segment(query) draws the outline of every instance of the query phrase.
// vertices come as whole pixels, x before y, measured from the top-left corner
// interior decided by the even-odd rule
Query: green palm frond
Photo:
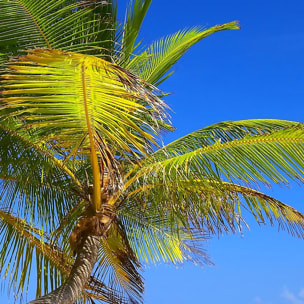
[[[79,191],[81,190],[82,186],[79,180],[76,176],[72,167],[76,168],[78,164],[77,160],[74,159],[72,165],[66,158],[66,154],[64,154],[59,150],[53,149],[54,147],[41,138],[39,130],[29,130],[29,128],[25,128],[22,122],[9,118],[7,120],[5,111],[0,111],[0,116],[5,118],[4,120],[1,120],[0,129],[0,137],[6,148],[13,154],[13,152],[17,153],[19,148],[20,152],[25,150],[34,151],[35,155],[40,155],[46,159],[44,163],[40,164],[41,167],[46,167],[50,164],[63,172],[74,185],[72,186]],[[1,159],[4,160],[7,156],[7,152],[4,148],[2,151],[3,154]],[[40,175],[40,179],[43,181],[45,177]],[[1,172],[6,172],[3,168]],[[9,161],[6,165],[9,166]],[[5,165],[4,161],[2,164]]]
[[[156,216],[160,221],[166,221],[168,225],[168,229],[176,229],[176,225],[182,229],[190,229],[195,227],[199,231],[208,231],[213,234],[242,231],[243,224],[247,227],[243,214],[245,210],[254,216],[256,221],[260,224],[264,224],[268,221],[272,225],[278,222],[279,229],[286,230],[292,235],[302,238],[304,237],[304,216],[300,212],[268,195],[254,189],[227,182],[210,181],[206,180],[181,180],[151,185],[146,185],[145,191],[134,191],[130,193],[130,199],[135,202],[136,207],[149,214],[151,217]]]
[[[106,2],[86,1],[51,0],[52,1],[43,0],[39,1],[23,0],[0,0],[0,7],[1,18],[0,29],[0,51],[6,53],[15,54],[25,49],[45,48],[66,50],[78,52],[96,52],[96,47],[101,54],[101,50],[109,47],[109,40],[115,28],[108,28],[113,19],[113,14],[109,14],[109,8],[102,8],[108,5]]]
[[[210,180],[206,179],[202,180],[194,179],[169,181],[168,180],[152,184],[147,184],[143,187],[137,188],[133,185],[134,190],[129,193],[129,199],[134,202],[135,209],[148,214],[152,219],[154,215],[159,222],[166,221],[168,230],[189,229],[194,228],[201,232],[208,231],[213,234],[227,232],[233,232],[242,231],[243,224],[247,227],[242,211],[246,210],[255,217],[256,221],[260,224],[268,222],[272,225],[277,222],[280,229],[286,230],[292,235],[300,238],[304,238],[304,216],[300,212],[268,195],[254,189],[236,184],[214,180]]]
[[[176,155],[192,151],[202,147],[208,146],[219,142],[223,143],[242,138],[247,135],[253,136],[256,135],[268,134],[272,132],[297,125],[297,122],[291,121],[272,119],[255,119],[253,120],[225,121],[208,126],[186,135],[168,144],[162,148],[157,150],[154,155],[159,155],[164,153],[168,153],[172,155]]]
[[[56,288],[63,280],[65,275],[68,275],[72,260],[57,247],[50,244],[50,240],[42,229],[38,229],[18,217],[12,215],[11,213],[0,210],[0,220],[1,226],[0,230],[1,240],[0,263],[1,274],[5,277],[9,278],[10,288],[14,288],[18,295],[24,288],[28,286],[31,273],[32,261],[36,259],[37,278],[36,295],[41,297],[41,293]]]
[[[128,303],[142,303],[142,296],[144,289],[142,278],[139,272],[140,265],[130,246],[123,227],[117,218],[111,227],[106,238],[102,238],[100,255],[98,265],[93,273],[94,278],[101,282],[105,283],[110,288],[122,294],[123,298],[128,299]]]
[[[122,28],[121,49],[121,57],[118,63],[122,66],[125,66],[126,62],[128,62],[130,57],[134,52],[136,48],[135,43],[138,36],[141,25],[152,1],[153,0],[130,0],[129,6],[126,12],[125,22]]]
[[[172,146],[168,145],[168,152],[165,147],[158,152],[154,153],[138,172],[137,174],[141,175],[152,174],[151,176],[165,176],[169,179],[184,178],[194,178],[202,179],[204,178],[231,181],[235,180],[239,183],[255,184],[259,181],[270,186],[270,182],[281,183],[287,183],[289,178],[292,180],[303,181],[303,159],[302,157],[304,146],[303,124],[297,123],[283,122],[291,127],[281,128],[274,127],[273,132],[259,128],[254,133],[253,130],[238,132],[234,140],[234,134],[228,130],[229,135],[222,141],[220,137],[212,135],[213,130],[218,130],[219,124],[207,129],[211,139],[204,140],[204,129],[193,134],[198,134],[198,139],[190,135],[175,142]],[[181,149],[176,150],[172,148],[180,145]],[[276,120],[273,124],[277,125]]]
[[[9,119],[1,122],[0,127],[0,138],[1,142],[0,157],[0,188],[1,206],[18,212],[18,215],[26,219],[36,220],[47,229],[51,229],[56,227],[59,221],[73,205],[82,198],[77,197],[81,194],[81,184],[74,174],[72,168],[69,163],[64,163],[62,159],[59,159],[59,152],[51,150],[49,146],[44,141],[39,142],[34,133],[22,128],[16,121]]]
[[[5,54],[1,53],[0,54],[0,69],[2,70],[4,68],[4,64],[7,60],[7,56]]]
[[[239,29],[239,26],[237,22],[232,22],[221,25],[217,25],[205,30],[198,27],[181,31],[155,42],[140,54],[132,59],[126,67],[134,72],[151,84],[158,85],[166,79],[166,74],[176,62],[190,47],[204,38],[216,32],[224,30]]]
[[[198,234],[194,229],[185,230],[169,220],[150,211],[150,206],[156,209],[156,205],[145,202],[139,194],[133,196],[131,194],[129,199],[135,198],[134,202],[125,203],[120,213],[130,245],[139,260],[145,263],[151,263],[155,264],[159,262],[172,263],[178,265],[190,260],[196,263],[210,264],[208,257],[202,248],[200,248],[207,236],[200,230]],[[146,207],[141,209],[138,205],[139,202],[144,204],[146,203]],[[147,195],[150,197],[149,190]],[[138,203],[135,199],[139,198]]]
[[[38,297],[45,293],[58,287],[69,274],[73,263],[73,258],[69,251],[65,251],[58,243],[54,244],[50,237],[41,229],[37,229],[22,219],[13,215],[8,212],[0,210],[0,221],[1,225],[0,232],[1,239],[0,264],[0,268],[3,276],[9,278],[9,288],[14,289],[17,297],[25,288],[27,289],[32,275],[35,273],[36,280],[36,296]],[[108,287],[93,277],[92,277],[82,295],[79,299],[79,303],[88,303],[91,297],[107,303],[128,303],[119,292]],[[32,263],[36,259],[36,265],[32,268]]]
[[[207,127],[192,133],[158,150],[132,170],[128,168],[129,173],[123,191],[127,191],[126,197],[135,203],[137,207],[144,211],[146,207],[151,216],[159,216],[163,214],[162,220],[167,220],[171,227],[179,226],[188,229],[194,227],[212,232],[235,231],[240,230],[244,222],[240,211],[244,206],[252,213],[258,222],[278,222],[280,227],[299,237],[303,237],[303,218],[302,214],[274,199],[253,189],[242,186],[242,184],[254,187],[263,184],[269,186],[273,183],[288,183],[289,180],[304,181],[303,174],[304,133],[302,124],[288,121],[270,120],[250,120],[248,121],[226,122]],[[117,201],[118,205],[124,203]]]

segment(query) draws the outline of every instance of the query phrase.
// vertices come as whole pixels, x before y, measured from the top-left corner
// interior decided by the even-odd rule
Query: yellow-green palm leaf
[[[179,178],[183,176],[189,178],[202,178],[234,180],[243,183],[254,184],[259,182],[268,184],[272,182],[279,183],[287,183],[287,177],[294,180],[303,180],[303,161],[302,156],[304,148],[303,125],[299,123],[284,121],[279,122],[275,120],[257,121],[258,125],[254,128],[255,121],[230,122],[230,126],[218,124],[200,130],[170,144],[151,155],[139,170],[138,174],[146,175],[148,171],[156,176],[165,174],[167,178]],[[243,122],[244,126],[240,127]]]
[[[10,209],[18,211],[18,216],[28,220],[35,220],[38,225],[42,225],[46,228],[54,229],[60,220],[73,205],[82,199],[76,197],[75,191],[82,193],[82,186],[75,174],[75,169],[79,166],[77,161],[72,163],[65,160],[58,150],[53,150],[43,141],[39,141],[39,137],[35,133],[21,127],[21,124],[12,119],[7,119],[0,124],[0,136],[1,140],[0,159],[1,206]]]
[[[287,229],[291,234],[303,237],[303,215],[290,207],[281,203],[273,198],[254,189],[254,187],[276,183],[286,183],[290,180],[304,181],[303,158],[304,148],[303,125],[295,122],[272,120],[247,120],[249,121],[226,122],[213,125],[192,133],[160,149],[145,159],[140,166],[135,166],[131,169],[123,190],[127,192],[126,197],[141,210],[165,220],[169,227],[181,227],[188,229],[195,227],[200,230],[213,232],[232,231],[240,230],[244,222],[241,213],[242,208],[248,208],[259,223],[268,219],[271,223],[278,222],[281,228]],[[124,205],[124,201],[117,199],[117,204]],[[248,188],[243,185],[252,186]]]
[[[28,128],[40,128],[41,132],[47,130],[47,134],[43,134],[45,139],[55,140],[59,146],[69,149],[77,147],[84,149],[92,148],[98,140],[97,132],[106,143],[124,151],[145,153],[148,141],[154,142],[152,134],[155,130],[155,124],[150,126],[146,123],[141,121],[142,113],[150,113],[151,117],[156,116],[165,105],[146,88],[146,83],[121,68],[96,57],[50,50],[42,50],[38,49],[8,65],[10,69],[3,77],[2,84],[4,86],[2,102],[2,109],[7,109],[10,116],[18,117]]]
[[[40,134],[39,138],[51,146],[70,151],[70,157],[74,157],[80,153],[90,156],[93,172],[94,194],[95,199],[94,204],[96,209],[100,208],[101,169],[99,165],[98,154],[108,152],[106,157],[114,162],[114,155],[136,158],[150,150],[150,145],[156,143],[154,137],[157,133],[159,128],[159,121],[166,119],[165,111],[166,105],[151,91],[153,88],[134,75],[119,67],[104,60],[92,56],[45,49],[37,49],[8,64],[9,70],[2,77],[3,90],[1,118],[14,117],[27,129],[39,130]]]
[[[166,75],[171,68],[185,53],[189,48],[201,40],[214,33],[225,30],[240,29],[238,22],[236,21],[214,26],[207,29],[202,29],[198,27],[183,30],[159,40],[155,42],[145,50],[132,58],[125,68],[132,70],[148,82],[153,84],[158,85],[166,79],[170,74]]]
[[[179,226],[177,222],[170,221],[170,217],[166,217],[167,209],[165,213],[161,213],[162,205],[157,199],[157,204],[150,204],[137,193],[137,195],[130,194],[129,200],[125,203],[121,212],[120,212],[122,219],[130,245],[139,260],[143,263],[147,264],[151,263],[155,264],[160,262],[171,263],[178,266],[188,260],[198,263],[202,261],[206,264],[210,263],[208,257],[202,248],[206,235],[204,232],[191,229],[186,230]],[[151,198],[150,193],[148,190],[147,197]],[[155,191],[160,190],[156,186]],[[142,205],[140,208],[138,204]],[[159,208],[156,207],[158,203]]]

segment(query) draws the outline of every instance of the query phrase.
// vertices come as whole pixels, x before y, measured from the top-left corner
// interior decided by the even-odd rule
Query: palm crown
[[[96,300],[112,303],[142,302],[143,284],[139,270],[142,263],[163,261],[178,264],[187,260],[208,263],[208,259],[202,248],[206,234],[239,231],[246,223],[242,216],[242,209],[247,208],[259,222],[274,221],[294,235],[303,237],[304,216],[292,208],[257,190],[259,184],[286,183],[290,180],[304,181],[303,162],[304,136],[303,125],[296,122],[273,120],[254,120],[219,123],[194,132],[162,147],[160,134],[164,131],[173,131],[168,114],[169,109],[163,100],[165,94],[155,87],[171,75],[171,67],[192,45],[214,32],[238,28],[238,24],[233,22],[206,29],[196,27],[183,30],[162,39],[145,48],[137,42],[139,29],[152,0],[134,0],[129,6],[124,24],[116,20],[116,3],[111,1],[23,0],[0,0],[0,34],[1,100],[0,116],[1,238],[0,265],[4,275],[10,277],[11,286],[20,292],[27,286],[31,272],[32,260],[36,260],[37,297],[56,288],[78,268],[89,237],[97,237],[97,261],[91,274],[75,297],[79,303]]]

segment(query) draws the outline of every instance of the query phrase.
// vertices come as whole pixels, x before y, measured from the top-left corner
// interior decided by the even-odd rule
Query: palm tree
[[[304,176],[304,128],[301,123],[276,120],[255,120],[222,122],[196,131],[165,146],[161,145],[161,133],[174,131],[169,119],[168,108],[163,99],[166,95],[156,87],[172,74],[171,67],[191,46],[211,34],[219,31],[240,28],[236,22],[215,26],[208,29],[190,28],[164,38],[147,47],[137,42],[139,29],[152,0],[134,0],[127,9],[125,21],[121,24],[116,20],[116,1],[68,0],[0,0],[0,51],[1,99],[0,118],[1,238],[0,267],[9,284],[19,294],[26,289],[32,276],[37,276],[36,299],[32,303],[91,303],[98,301],[109,303],[142,303],[143,284],[140,268],[141,264],[161,261],[179,264],[187,260],[200,263],[209,263],[203,248],[205,237],[216,233],[240,231],[246,224],[241,211],[248,208],[258,222],[277,222],[280,227],[299,237],[304,237],[304,214],[257,190],[260,184],[287,183],[291,180],[303,182]]]

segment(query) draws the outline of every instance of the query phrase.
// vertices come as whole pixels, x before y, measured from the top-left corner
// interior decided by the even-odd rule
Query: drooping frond
[[[70,273],[73,261],[73,258],[68,251],[63,251],[62,246],[58,247],[58,243],[54,243],[46,233],[41,229],[36,228],[22,219],[13,215],[7,211],[0,210],[0,221],[1,225],[0,232],[1,239],[0,264],[1,274],[8,278],[10,283],[9,287],[16,291],[16,296],[27,288],[31,278],[31,275],[35,274],[36,280],[36,296],[38,297],[58,287]],[[92,277],[79,299],[79,303],[89,303],[90,296],[107,303],[116,303],[118,304],[127,303],[127,301],[123,301],[124,297],[118,292],[110,288],[93,277]],[[36,265],[32,269],[32,264],[35,259]]]
[[[290,180],[303,181],[303,166],[304,140],[303,125],[295,122],[272,120],[227,122],[211,126],[192,133],[158,150],[139,165],[129,170],[129,175],[122,190],[127,192],[126,196],[140,209],[148,208],[151,215],[159,216],[163,214],[163,219],[168,220],[172,227],[176,225],[188,229],[194,227],[212,232],[233,231],[240,229],[243,221],[240,209],[245,206],[255,217],[258,222],[278,222],[280,227],[288,230],[292,234],[303,238],[303,218],[302,214],[270,197],[255,190],[242,186],[242,184],[258,186],[262,183],[270,186],[271,182],[278,183],[286,183]]]
[[[184,229],[178,226],[177,222],[169,221],[172,219],[161,216],[149,208],[156,208],[156,205],[150,203],[142,199],[146,190],[142,189],[135,195],[130,194],[130,202],[124,204],[120,212],[129,242],[138,259],[144,263],[151,263],[155,264],[159,262],[171,263],[178,265],[188,260],[202,264],[209,264],[210,262],[207,255],[201,247],[207,237],[205,231],[200,231],[196,233],[195,229]],[[160,213],[166,214],[168,210],[164,210]],[[140,201],[136,201],[138,197]],[[142,196],[138,193],[141,192]],[[160,211],[161,207],[157,210]],[[148,190],[148,196],[150,196]]]
[[[40,127],[41,132],[47,129],[49,135],[43,134],[44,136],[56,141],[63,147],[69,148],[76,147],[90,148],[91,137],[93,142],[98,141],[96,133],[98,132],[105,142],[124,151],[146,153],[146,146],[148,141],[154,142],[152,134],[156,132],[156,122],[149,124],[140,121],[141,112],[147,112],[152,117],[164,117],[165,104],[147,89],[146,84],[135,76],[117,66],[95,57],[72,53],[67,53],[51,50],[35,50],[28,55],[20,58],[16,61],[9,64],[10,71],[3,76],[2,85],[4,86],[2,102],[2,108],[8,109],[11,115],[18,117],[30,128]]]
[[[117,219],[111,227],[106,238],[102,239],[100,255],[98,265],[93,275],[99,281],[105,283],[109,288],[114,290],[117,292],[122,294],[123,298],[128,298],[128,303],[142,303],[142,296],[144,289],[142,278],[139,272],[140,265],[130,246],[123,227]]]
[[[42,0],[38,1],[24,0],[0,0],[0,11],[1,15],[0,32],[0,51],[4,53],[15,54],[22,52],[26,49],[43,48],[89,53],[98,53],[111,54],[113,50],[109,51],[113,44],[112,37],[114,37],[113,31],[115,31],[115,15],[111,12],[112,6],[106,1],[87,1],[50,0],[52,1]]]
[[[279,229],[286,230],[292,235],[297,237],[304,238],[304,216],[300,212],[268,195],[254,189],[227,182],[221,182],[204,179],[205,180],[184,180],[168,181],[161,183],[157,183],[145,186],[145,189],[140,189],[130,192],[130,198],[134,203],[135,209],[142,210],[142,212],[149,214],[152,219],[154,215],[158,219],[159,223],[166,222],[168,231],[178,229],[187,231],[192,229],[196,229],[201,232],[207,231],[214,234],[241,231],[243,225],[247,226],[243,214],[245,210],[254,216],[259,225],[268,222],[272,225],[278,223]]]
[[[51,228],[55,228],[58,222],[75,203],[81,199],[76,194],[81,195],[82,185],[75,176],[69,164],[60,159],[58,151],[52,151],[46,143],[37,139],[35,133],[23,128],[14,120],[8,119],[0,123],[0,139],[1,143],[0,152],[0,192],[1,206],[17,212],[22,218],[38,222],[46,229]]]
[[[177,60],[181,58],[190,47],[204,38],[216,32],[224,30],[239,29],[239,26],[237,22],[232,22],[221,25],[217,25],[205,30],[198,28],[187,29],[166,37],[160,40],[155,42],[144,51],[133,58],[126,67],[134,72],[151,84],[158,85],[166,79],[166,75],[170,70]]]
[[[73,158],[76,153],[90,155],[93,170],[95,206],[96,210],[100,207],[101,178],[97,154],[108,150],[106,158],[114,159],[114,155],[120,154],[126,157],[130,155],[146,154],[151,144],[155,144],[154,134],[158,132],[158,121],[166,118],[165,111],[166,105],[155,95],[151,92],[152,88],[135,76],[117,66],[96,57],[74,53],[69,53],[52,50],[42,50],[38,49],[25,56],[21,57],[9,64],[9,71],[2,76],[2,84],[4,88],[1,99],[3,112],[2,119],[12,116],[16,117],[26,128],[39,130],[44,141],[55,144],[62,149],[74,151]],[[146,116],[150,116],[150,121],[141,119]]]
[[[14,288],[17,294],[21,293],[25,287],[27,289],[31,273],[32,263],[36,259],[36,266],[34,267],[37,271],[36,274],[37,280],[36,291],[36,295],[39,296],[51,289],[57,288],[63,280],[65,275],[68,275],[72,260],[57,247],[50,244],[50,240],[42,229],[38,229],[18,217],[12,215],[11,213],[0,210],[0,220],[1,226],[0,230],[1,240],[0,263],[0,267],[2,274],[9,279],[10,284],[10,288]]]

